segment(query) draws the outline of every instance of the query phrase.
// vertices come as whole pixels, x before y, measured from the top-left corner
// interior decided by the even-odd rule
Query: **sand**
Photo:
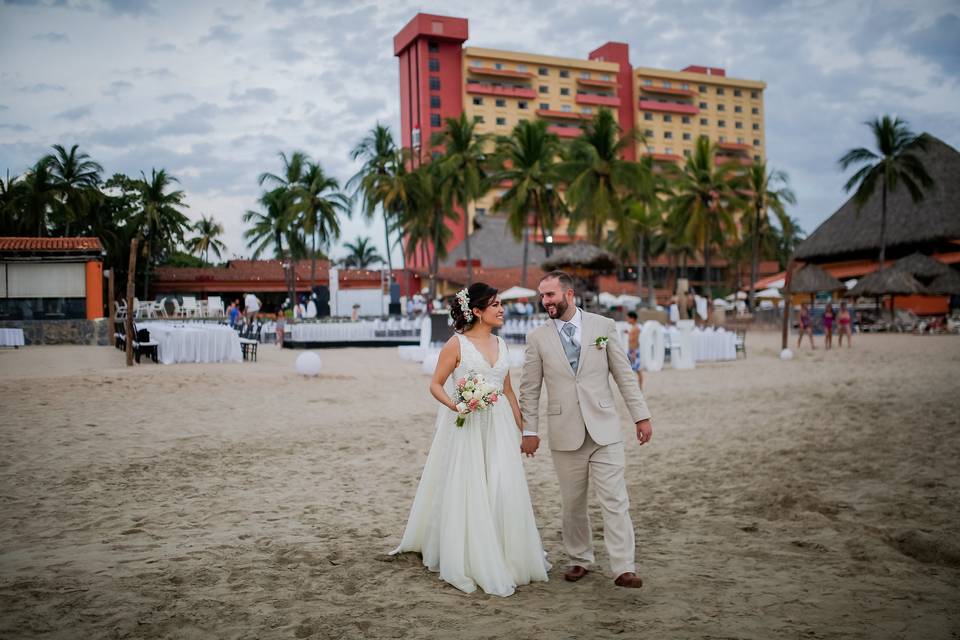
[[[654,441],[644,448],[629,440],[627,476],[644,590],[616,589],[607,568],[599,511],[591,501],[601,569],[575,585],[563,581],[559,496],[547,451],[525,463],[544,544],[555,566],[549,583],[523,587],[510,599],[459,593],[422,568],[416,556],[386,557],[401,534],[432,435],[435,407],[417,363],[401,362],[393,349],[324,350],[322,376],[309,380],[293,373],[293,353],[262,345],[259,363],[123,367],[123,355],[109,347],[34,347],[0,351],[0,638],[960,638],[960,338],[893,335],[859,336],[853,350],[802,350],[792,362],[779,362],[777,334],[750,334],[749,359],[648,375],[647,393],[655,424]]]

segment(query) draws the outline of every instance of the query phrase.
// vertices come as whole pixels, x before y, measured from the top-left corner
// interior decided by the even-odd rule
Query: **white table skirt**
[[[149,329],[151,340],[158,342],[158,358],[163,364],[182,363],[199,363],[242,362],[242,353],[238,333],[227,326],[195,324],[181,325],[165,323],[138,323],[136,327]]]
[[[0,328],[0,346],[10,347],[25,346],[24,334],[22,328]]]
[[[285,329],[286,339],[295,342],[335,342],[413,339],[418,337],[421,322],[402,318],[404,319],[374,320],[363,320],[354,322],[305,323],[287,324]]]

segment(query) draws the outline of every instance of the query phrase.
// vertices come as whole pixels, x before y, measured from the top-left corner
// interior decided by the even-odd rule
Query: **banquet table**
[[[193,323],[185,324],[153,322],[136,323],[138,329],[148,329],[152,341],[158,342],[158,359],[162,364],[183,363],[201,363],[242,362],[242,353],[238,333],[229,327],[222,325]]]
[[[17,347],[25,345],[24,334],[22,328],[0,328],[0,346],[5,347]]]

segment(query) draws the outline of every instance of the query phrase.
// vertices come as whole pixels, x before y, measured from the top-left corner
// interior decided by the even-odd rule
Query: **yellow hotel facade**
[[[679,162],[692,153],[696,139],[703,134],[716,143],[721,154],[748,163],[765,159],[763,81],[729,78],[724,69],[691,65],[678,72],[630,65],[628,44],[610,42],[589,53],[587,60],[463,46],[468,37],[468,22],[464,19],[418,13],[394,38],[394,49],[400,63],[401,145],[414,149],[420,161],[429,157],[428,141],[447,117],[457,117],[463,112],[480,120],[477,132],[507,136],[519,121],[540,118],[548,122],[550,130],[562,139],[578,137],[582,120],[591,118],[603,107],[611,110],[624,132],[635,127],[643,139],[624,155],[631,160],[649,154],[657,162]],[[495,189],[471,208],[471,218],[493,213],[493,204],[503,188]],[[463,225],[453,227],[453,246],[463,240]]]

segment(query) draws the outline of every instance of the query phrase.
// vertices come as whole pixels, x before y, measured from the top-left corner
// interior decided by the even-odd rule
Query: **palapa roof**
[[[935,295],[960,295],[960,274],[953,270],[948,268],[946,272],[939,275],[934,278],[927,287],[928,292]]]
[[[507,226],[506,217],[485,216],[479,224],[480,225],[470,236],[471,259],[480,259],[483,266],[493,268],[510,267],[521,265],[523,261],[523,240],[517,240]],[[545,249],[531,238],[529,244],[528,265],[538,265],[546,258]],[[455,266],[458,261],[466,259],[465,243],[461,242],[450,251],[447,258],[441,262],[441,266]]]
[[[927,150],[916,152],[935,184],[918,203],[914,203],[906,187],[899,183],[897,190],[888,195],[887,207],[886,246],[895,254],[922,246],[933,245],[960,238],[960,152],[933,136],[925,133],[920,136],[927,142]],[[881,192],[879,188],[858,212],[852,196],[797,247],[795,258],[806,261],[826,261],[843,257],[862,256],[878,252],[881,214]]]
[[[600,270],[614,269],[618,263],[614,255],[592,244],[581,241],[571,244],[555,252],[552,256],[541,263],[542,270],[547,271],[569,267],[579,267]]]
[[[822,291],[836,291],[845,289],[844,284],[823,269],[813,264],[807,264],[796,272],[792,277],[790,283],[790,293],[816,293]]]
[[[925,279],[934,278],[938,276],[951,271],[949,267],[935,259],[918,252],[897,260],[891,268],[899,269],[919,278]]]
[[[864,275],[848,293],[850,297],[867,296],[927,294],[927,289],[912,275],[900,269],[889,268],[884,270]]]

